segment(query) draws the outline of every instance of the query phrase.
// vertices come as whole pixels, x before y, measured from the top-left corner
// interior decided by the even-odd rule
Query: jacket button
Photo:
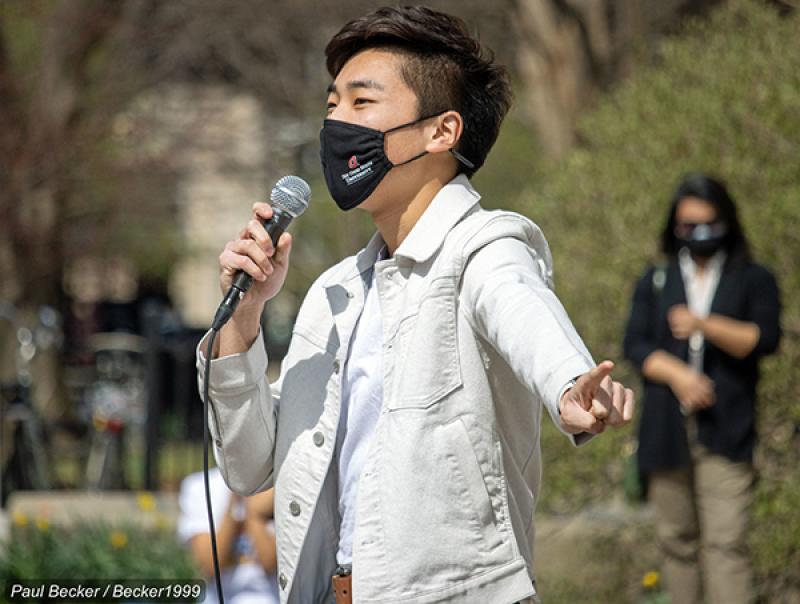
[[[285,589],[287,583],[287,579],[285,575],[281,573],[279,578],[279,582],[281,589]]]
[[[214,443],[217,448],[221,448],[222,447],[222,443],[220,439],[215,439]]]
[[[290,512],[293,516],[299,516],[301,512],[301,510],[300,506],[296,501],[292,501],[290,504],[289,508]]]
[[[340,362],[338,359],[334,361],[333,366],[334,373],[338,374],[340,370]]]
[[[312,438],[314,443],[317,447],[321,447],[324,443],[324,436],[321,431],[320,433],[319,431],[314,433]]]

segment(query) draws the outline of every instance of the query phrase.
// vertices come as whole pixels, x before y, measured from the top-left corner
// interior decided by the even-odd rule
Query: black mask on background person
[[[712,256],[723,247],[727,233],[727,227],[724,223],[718,222],[712,223],[703,223],[695,225],[688,234],[678,237],[678,241],[689,250],[692,255],[702,258],[707,258]]]
[[[328,188],[333,199],[342,210],[349,210],[356,207],[369,197],[392,168],[404,165],[422,157],[429,152],[424,151],[399,164],[393,164],[385,154],[385,135],[391,132],[409,127],[444,112],[440,112],[382,131],[359,125],[332,119],[325,119],[320,134],[321,149],[320,153],[322,166]],[[475,167],[472,163],[453,149],[449,151],[461,162],[469,168]]]

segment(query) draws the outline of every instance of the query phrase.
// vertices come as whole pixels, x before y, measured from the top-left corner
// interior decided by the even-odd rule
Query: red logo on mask
[[[359,165],[357,158],[354,154],[348,161],[348,166],[350,169],[354,169],[358,167]]]

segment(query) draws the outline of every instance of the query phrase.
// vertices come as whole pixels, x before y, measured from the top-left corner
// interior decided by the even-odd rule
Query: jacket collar
[[[448,233],[480,200],[480,194],[474,189],[466,176],[461,173],[443,187],[436,195],[405,239],[395,252],[395,257],[407,259],[417,263],[426,262],[441,247]],[[386,245],[379,232],[375,232],[365,247],[355,256],[355,267],[351,264],[342,277],[333,274],[326,280],[325,285],[335,284],[343,278],[347,281],[371,270],[380,256],[381,249]]]
[[[465,175],[459,174],[439,191],[421,217],[395,252],[395,256],[409,259],[417,263],[426,262],[440,248],[449,232],[471,208],[475,206],[480,199],[480,195],[473,187]]]
[[[380,232],[375,232],[369,241],[366,247],[361,250],[356,256],[356,260],[357,274],[363,274],[372,269],[375,264],[380,258],[381,251],[385,247],[385,243],[382,238]]]

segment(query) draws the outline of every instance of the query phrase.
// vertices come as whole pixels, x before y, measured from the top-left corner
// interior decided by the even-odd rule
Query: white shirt
[[[344,369],[342,385],[342,404],[337,441],[339,488],[339,509],[341,520],[337,564],[352,564],[353,531],[355,526],[356,504],[358,484],[363,468],[369,444],[379,417],[383,401],[383,389],[382,318],[378,294],[373,271],[363,310],[353,334],[348,357]]]
[[[682,248],[678,253],[679,264],[686,294],[688,308],[694,315],[700,318],[708,318],[713,300],[722,272],[727,254],[723,251],[716,252],[708,261],[702,274],[698,272],[696,264],[687,248]],[[689,363],[697,372],[703,372],[704,335],[699,330],[692,333],[689,340]]]
[[[220,570],[223,592],[226,603],[235,604],[278,604],[279,598],[276,577],[266,573],[262,566],[253,561]],[[187,545],[194,536],[210,533],[207,514],[203,473],[197,472],[186,477],[182,483],[179,500],[180,514],[177,525],[178,538]],[[209,473],[209,485],[215,527],[218,531],[229,504],[231,494],[218,468],[210,468]],[[246,535],[241,535],[235,545],[237,557],[245,553],[255,558],[252,542]],[[213,578],[207,578],[205,604],[218,603],[216,583]]]

